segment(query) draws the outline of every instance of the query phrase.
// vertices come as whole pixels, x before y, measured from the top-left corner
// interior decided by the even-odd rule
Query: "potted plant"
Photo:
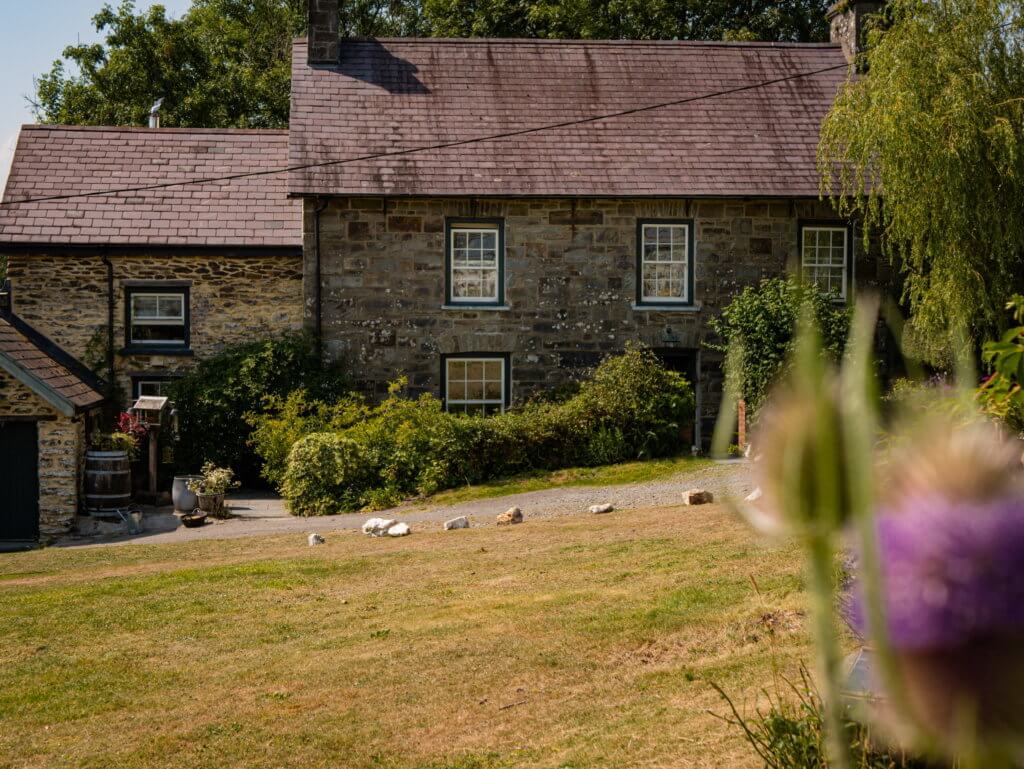
[[[197,495],[199,511],[218,517],[225,517],[224,499],[228,490],[239,486],[231,469],[218,467],[211,462],[207,462],[203,465],[200,476],[188,483],[188,488]]]
[[[95,511],[106,511],[122,509],[130,504],[132,497],[131,468],[130,461],[136,455],[140,442],[146,436],[146,427],[129,414],[122,414],[117,421],[115,430],[106,433],[97,426],[90,434],[85,460],[85,501],[87,509]]]

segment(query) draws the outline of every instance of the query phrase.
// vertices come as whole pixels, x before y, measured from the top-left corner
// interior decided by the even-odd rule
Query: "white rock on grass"
[[[378,518],[372,518],[365,522],[362,528],[363,533],[368,536],[379,537],[385,536],[392,527],[396,525],[397,521],[388,519]]]
[[[444,523],[444,530],[447,531],[466,529],[470,528],[470,522],[467,516],[460,516],[462,517],[454,518]]]
[[[314,532],[310,532],[308,539],[308,543],[310,547],[326,544],[324,537]]]
[[[607,503],[605,504],[594,505],[589,508],[589,512],[593,514],[605,514],[613,512],[615,508],[613,504]]]
[[[387,532],[387,536],[392,537],[403,537],[411,534],[411,529],[409,525],[405,523],[397,523],[389,528]]]

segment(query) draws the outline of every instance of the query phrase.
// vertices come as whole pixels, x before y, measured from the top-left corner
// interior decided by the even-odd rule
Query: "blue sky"
[[[48,71],[53,61],[58,59],[65,46],[79,42],[93,42],[99,38],[91,22],[92,16],[107,2],[116,5],[121,0],[0,0],[0,190],[4,187],[20,124],[35,122],[25,98],[33,93],[33,78]],[[171,16],[180,16],[190,5],[192,0],[159,0]],[[144,8],[158,3],[151,0],[136,0],[136,8]]]

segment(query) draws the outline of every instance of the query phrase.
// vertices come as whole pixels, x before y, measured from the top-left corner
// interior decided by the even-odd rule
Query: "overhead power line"
[[[619,118],[755,90],[847,68],[847,63],[831,66],[699,95],[565,121],[492,134],[353,157],[224,175],[94,191],[35,197],[3,202],[0,207],[10,207],[35,203],[123,194],[268,176],[297,171],[341,166],[374,160],[408,155],[512,138]]]

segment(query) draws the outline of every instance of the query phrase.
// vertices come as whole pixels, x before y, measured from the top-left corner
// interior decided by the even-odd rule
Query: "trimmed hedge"
[[[672,455],[680,449],[680,429],[692,420],[694,400],[691,386],[679,374],[666,370],[649,350],[634,348],[601,364],[573,397],[561,403],[531,403],[505,414],[484,418],[445,413],[440,400],[428,394],[412,400],[401,397],[402,383],[393,386],[389,397],[377,407],[367,408],[360,419],[344,429],[306,434],[292,446],[280,485],[293,514],[319,515],[390,506],[407,497],[511,475],[529,470],[601,465],[632,459]],[[278,457],[286,420],[293,438],[295,422],[276,415],[265,419],[255,429],[264,449],[273,446]],[[331,420],[330,408],[308,408],[306,426],[313,429]],[[351,403],[342,405],[338,413],[353,414]],[[271,419],[277,419],[277,429],[270,425]]]

